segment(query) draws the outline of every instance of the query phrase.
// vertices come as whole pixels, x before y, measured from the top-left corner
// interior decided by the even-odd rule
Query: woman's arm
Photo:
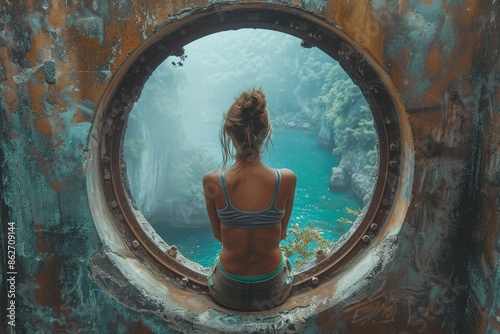
[[[280,169],[282,180],[281,186],[285,189],[286,193],[285,215],[282,221],[281,234],[281,240],[286,238],[288,223],[292,212],[295,192],[296,184],[297,179],[295,174],[291,170],[287,169]]]
[[[214,237],[222,243],[220,224],[220,221],[217,214],[215,203],[215,198],[221,191],[220,185],[219,181],[220,171],[214,170],[207,173],[203,178],[203,184],[204,194],[206,206],[207,211],[211,225],[213,231]]]

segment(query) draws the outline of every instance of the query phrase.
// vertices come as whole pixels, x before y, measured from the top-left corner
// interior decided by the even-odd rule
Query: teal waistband
[[[281,261],[277,268],[272,271],[271,273],[263,275],[251,276],[247,276],[235,275],[227,272],[223,267],[221,263],[219,258],[217,258],[217,266],[224,275],[229,278],[242,282],[253,283],[263,281],[271,278],[277,275],[282,269],[284,265],[284,256],[282,256]]]

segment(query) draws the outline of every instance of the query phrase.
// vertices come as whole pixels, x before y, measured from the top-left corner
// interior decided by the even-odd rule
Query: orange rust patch
[[[140,321],[135,324],[132,332],[134,333],[141,334],[148,334],[153,333]]]
[[[59,191],[59,182],[55,181],[53,181],[50,183],[50,187],[55,190],[58,191]]]
[[[43,230],[43,225],[39,224],[38,224],[36,225],[35,226],[35,233],[37,249],[40,253],[49,253],[51,250],[47,243],[45,241],[45,234]]]
[[[38,285],[38,287],[35,291],[35,295],[37,299],[42,307],[51,307],[56,313],[65,315],[66,316],[71,313],[71,309],[63,306],[65,302],[61,296],[61,292],[59,288],[60,284],[57,284],[60,280],[58,276],[61,270],[61,261],[58,256],[54,255],[54,253],[51,249],[51,254],[50,258],[45,258],[40,266],[41,270],[35,274],[35,281]]]
[[[50,247],[46,241],[45,236],[46,235],[41,224],[35,224],[35,233],[37,249],[40,253],[51,255],[42,259],[40,266],[41,270],[37,272],[35,276],[35,280],[39,287],[35,291],[35,295],[41,306],[47,306],[52,308],[59,314],[67,315],[71,313],[71,309],[61,306],[65,304],[59,289],[60,284],[56,284],[60,281],[59,276],[61,269],[61,260],[55,251]]]
[[[321,328],[323,329],[327,329],[331,332],[332,329],[335,324],[335,323],[339,320],[334,317],[332,317],[330,313],[328,311],[324,311],[320,313],[319,312],[317,319],[317,323],[320,324]]]
[[[422,96],[441,96],[455,80],[469,71],[476,50],[480,49],[480,45],[484,45],[485,33],[484,27],[477,26],[475,23],[476,19],[480,12],[481,4],[469,0],[467,4],[468,11],[463,10],[463,6],[456,6],[449,4],[446,9],[450,12],[449,16],[453,19],[454,25],[455,33],[451,38],[455,39],[454,48],[447,57],[439,59],[442,65],[440,69],[439,77],[435,79],[431,87],[426,90]]]
[[[384,64],[383,53],[383,49],[385,45],[384,38],[384,26],[376,20],[369,1],[365,0],[356,2],[336,1],[328,1],[327,5],[324,11],[325,17],[339,26],[350,36],[357,42],[369,50],[371,55],[378,60],[379,64]]]
[[[398,12],[401,13],[402,13],[406,12],[407,8],[407,0],[399,0],[398,5]]]
[[[44,85],[40,84],[40,80],[36,80],[36,82],[32,82],[32,80],[28,78],[27,84],[30,96],[31,96],[31,104],[32,112],[35,114],[41,114],[44,110],[44,108],[42,108],[43,104],[43,100],[45,91]],[[40,68],[32,75],[37,75],[38,72],[43,70]]]
[[[65,27],[67,26],[66,22],[67,12],[64,8],[60,8],[59,6],[59,2],[55,1],[52,1],[48,11],[48,15],[47,19],[51,26],[54,27]]]
[[[409,47],[404,47],[406,48],[402,48],[400,54],[392,61],[395,66],[391,67],[390,74],[391,72],[391,77],[397,88],[398,87],[403,87],[405,80],[407,80],[409,76],[407,64],[409,63],[410,55],[410,51]]]
[[[53,145],[54,148],[57,148],[61,146],[64,142],[62,139],[58,139],[60,140],[55,141]]]
[[[50,51],[49,47],[53,44],[51,41],[49,33],[46,31],[42,31],[36,30],[34,31],[30,29],[30,31],[32,38],[32,43],[30,51],[25,55],[25,58],[30,65],[31,66],[35,66],[41,62],[48,58],[48,55]],[[41,53],[42,55],[43,53],[42,60],[39,59]]]
[[[34,122],[36,130],[43,135],[48,138],[52,137],[53,133],[52,131],[52,127],[47,116],[41,116],[36,118]]]
[[[77,124],[79,123],[88,121],[85,117],[83,113],[80,108],[74,114],[71,122],[72,126],[73,124]]]
[[[17,85],[14,80],[10,79],[2,83],[3,87],[2,91],[4,102],[8,116],[10,116],[10,111],[18,109],[18,95],[19,91]],[[4,47],[0,46],[0,59],[4,59],[3,65],[5,72],[7,78],[12,78],[19,73],[19,69],[15,65],[13,62],[9,61],[12,57],[8,49]]]
[[[441,49],[438,45],[434,44],[434,45],[430,47],[427,53],[426,66],[426,71],[429,76],[435,76],[439,71],[442,67],[440,56],[441,54]]]

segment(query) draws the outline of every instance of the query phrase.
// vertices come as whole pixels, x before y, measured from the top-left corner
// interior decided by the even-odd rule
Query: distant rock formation
[[[374,183],[374,175],[366,172],[364,169],[366,162],[366,156],[361,152],[352,151],[354,152],[349,152],[343,156],[339,165],[332,168],[332,173],[329,182],[330,189],[335,190],[341,190],[350,189],[358,200],[365,206],[370,200]]]

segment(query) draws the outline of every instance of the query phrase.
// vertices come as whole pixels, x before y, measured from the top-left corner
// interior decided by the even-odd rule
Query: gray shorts
[[[237,280],[227,276],[218,265],[219,260],[217,257],[208,274],[208,284],[210,294],[217,304],[233,310],[246,311],[262,311],[271,309],[283,303],[290,293],[292,285],[293,279],[292,269],[288,259],[285,258],[284,265],[278,273],[267,279],[255,282],[245,282]]]

